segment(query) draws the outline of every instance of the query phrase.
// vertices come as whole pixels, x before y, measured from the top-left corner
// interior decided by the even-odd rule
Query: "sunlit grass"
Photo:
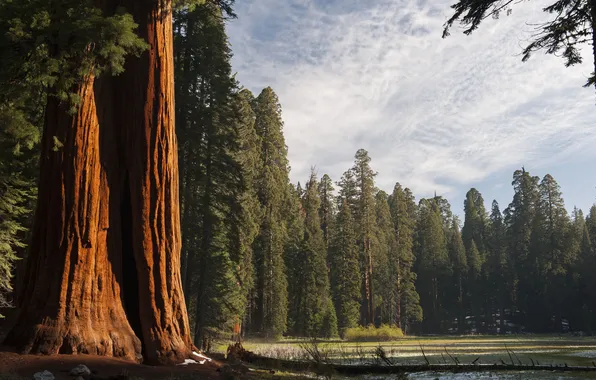
[[[425,362],[422,353],[422,349],[431,363],[452,363],[454,356],[460,363],[470,363],[479,358],[478,363],[489,364],[513,361],[514,365],[537,363],[544,365],[594,366],[596,361],[596,337],[555,336],[551,335],[510,335],[508,336],[470,336],[404,337],[388,342],[371,342],[321,341],[317,343],[320,350],[333,362],[349,364],[371,364],[377,360],[375,353],[380,346],[390,358],[395,359],[396,364],[421,364]],[[304,351],[304,344],[308,344],[309,340],[288,338],[277,342],[255,341],[244,342],[244,348],[262,356],[288,360],[309,360],[308,354]],[[222,343],[217,349],[225,352],[227,345]]]
[[[346,329],[345,334],[345,340],[352,342],[379,342],[394,341],[404,337],[402,330],[396,326],[382,325],[378,328],[372,325],[366,327],[362,326]]]

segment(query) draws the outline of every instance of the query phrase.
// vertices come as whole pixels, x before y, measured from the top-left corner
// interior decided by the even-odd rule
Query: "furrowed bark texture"
[[[129,1],[127,9],[131,11],[139,25],[139,34],[151,45],[150,54],[145,54],[140,58],[129,61],[118,92],[123,98],[117,103],[123,106],[122,130],[126,131],[126,160],[129,173],[132,214],[132,237],[139,279],[139,301],[145,356],[150,362],[161,363],[185,360],[191,353],[191,338],[180,274],[180,255],[181,243],[180,228],[177,145],[174,120],[174,72],[171,0]]]
[[[141,57],[127,60],[125,74],[115,78],[87,78],[78,90],[82,102],[74,116],[52,96],[48,102],[44,129],[39,194],[30,255],[27,262],[26,281],[21,293],[22,307],[16,324],[4,342],[19,348],[21,352],[38,354],[79,353],[121,357],[153,364],[179,363],[191,355],[192,345],[180,274],[180,220],[178,198],[178,163],[174,119],[173,52],[171,0],[126,0],[126,7],[139,25],[139,33],[151,46]]]
[[[100,164],[100,142],[98,118],[93,89],[94,79],[89,77],[78,91],[82,101],[76,115],[69,116],[66,109],[54,98],[50,98],[47,109],[42,150],[40,188],[30,256],[27,265],[27,278],[22,295],[23,304],[19,319],[7,338],[6,343],[17,346],[21,351],[46,354],[69,353],[83,353],[124,357],[135,360],[142,346],[130,327],[121,300],[122,275],[120,233],[117,220],[111,219],[110,204],[113,196],[110,192],[107,169]]]

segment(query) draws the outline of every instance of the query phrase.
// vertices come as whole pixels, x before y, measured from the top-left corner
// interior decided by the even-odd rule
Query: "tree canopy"
[[[583,63],[583,59],[580,52],[581,47],[592,45],[594,71],[590,75],[584,87],[596,86],[596,5],[593,0],[558,0],[541,10],[548,14],[551,20],[534,26],[536,32],[531,36],[532,40],[523,50],[522,62],[528,60],[533,53],[539,51],[560,56],[564,59],[565,67]],[[497,19],[505,12],[508,16],[512,11],[512,6],[519,3],[513,0],[461,0],[451,6],[454,12],[445,24],[443,32],[443,38],[449,36],[450,30],[454,24],[458,23],[466,29],[462,32],[468,35],[475,31],[484,20],[490,17]]]

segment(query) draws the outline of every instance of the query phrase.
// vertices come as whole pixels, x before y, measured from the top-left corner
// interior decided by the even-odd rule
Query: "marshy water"
[[[586,373],[553,371],[549,370],[531,370],[526,367],[534,364],[550,366],[581,366],[596,367],[596,337],[552,336],[524,335],[526,336],[481,336],[404,338],[393,342],[349,342],[331,341],[315,343],[306,341],[290,340],[273,343],[248,342],[244,344],[245,348],[263,356],[287,360],[313,360],[313,354],[318,360],[330,363],[352,365],[398,365],[429,364],[505,364],[519,366],[519,370],[509,371],[463,372],[459,373],[441,372],[425,372],[411,373],[406,376],[390,375],[366,375],[346,377],[335,375],[332,379],[364,379],[368,380],[405,379],[429,379],[452,380],[475,379],[547,379],[596,379],[596,372]]]

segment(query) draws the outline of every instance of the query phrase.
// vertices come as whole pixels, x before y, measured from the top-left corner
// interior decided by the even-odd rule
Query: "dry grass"
[[[396,364],[423,364],[425,361],[422,350],[431,364],[451,362],[456,358],[461,363],[470,363],[479,357],[479,362],[487,364],[498,363],[502,360],[510,363],[508,350],[517,355],[516,364],[520,361],[525,364],[529,364],[533,361],[543,364],[593,365],[596,360],[596,338],[584,337],[533,335],[525,336],[477,336],[403,337],[393,341],[383,342],[368,342],[326,341],[317,342],[316,355],[328,362],[350,364],[370,364],[384,362],[383,356]],[[278,359],[312,361],[312,356],[305,348],[309,341],[293,339],[266,343],[246,342],[243,347],[260,355]]]

